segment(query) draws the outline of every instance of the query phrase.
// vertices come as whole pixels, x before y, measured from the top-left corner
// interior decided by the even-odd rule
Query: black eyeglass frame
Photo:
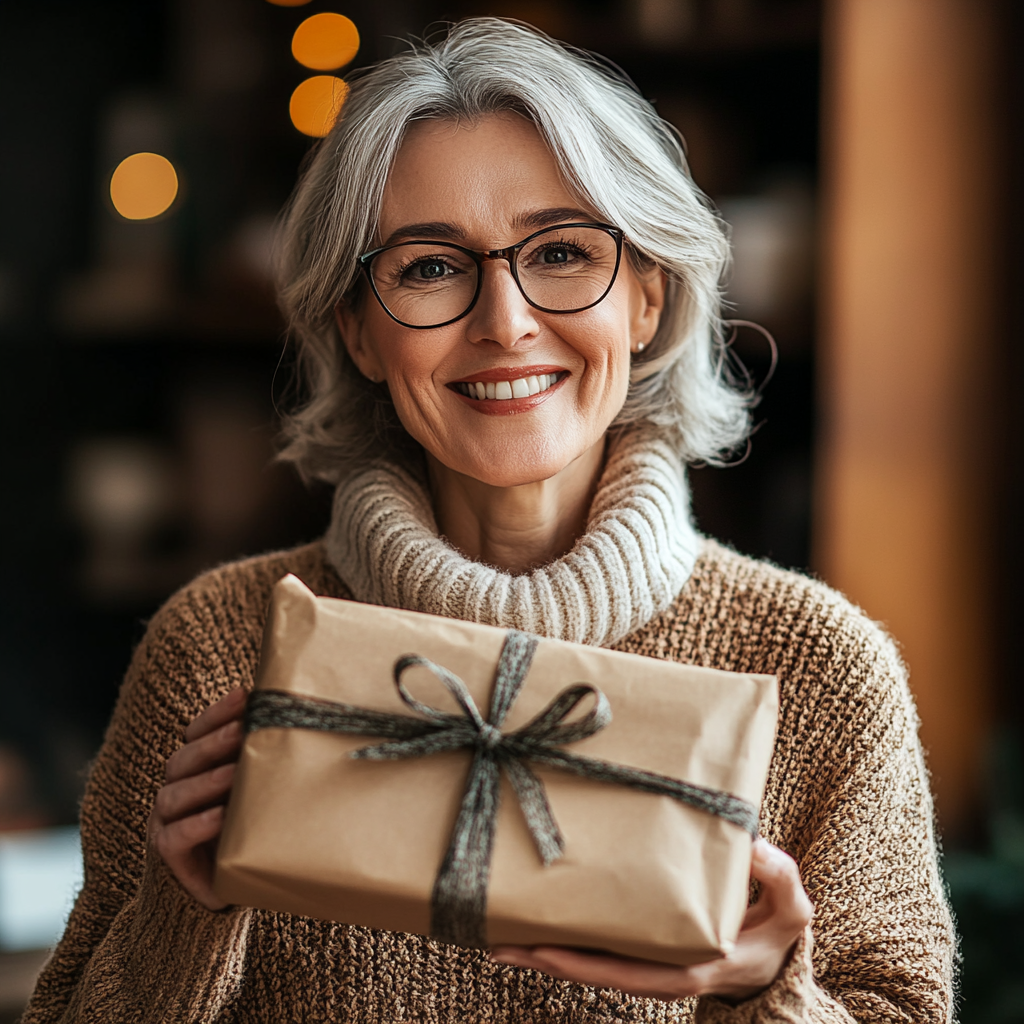
[[[621,229],[607,224],[595,222],[570,222],[543,228],[533,233],[514,245],[494,250],[475,250],[450,242],[442,242],[436,239],[415,239],[395,243],[372,250],[359,256],[357,261],[365,275],[376,299],[390,318],[404,327],[424,330],[441,328],[456,322],[468,315],[476,305],[482,290],[484,262],[492,260],[504,260],[508,263],[511,275],[524,299],[532,307],[546,313],[565,314],[577,313],[596,306],[606,298],[615,283],[620,266],[624,233]],[[466,309],[457,316],[441,323],[429,325],[414,325],[400,320],[388,307],[379,293],[373,278],[371,267],[373,260],[382,253],[402,246],[417,245],[440,245],[457,250],[467,255],[477,264],[478,270],[475,294]],[[603,230],[616,241],[616,261],[608,286],[598,298],[583,306],[567,310],[560,310],[544,307],[529,298],[518,276],[517,260],[520,250],[538,236],[554,231],[570,228],[590,228]]]

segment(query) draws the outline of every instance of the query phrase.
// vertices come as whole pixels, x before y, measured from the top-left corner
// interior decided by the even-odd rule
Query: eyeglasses
[[[623,232],[615,227],[597,223],[566,223],[538,231],[512,246],[493,250],[475,250],[451,243],[426,240],[406,241],[370,251],[357,258],[378,301],[391,318],[407,328],[426,329],[446,326],[469,314],[480,297],[484,261],[505,260],[524,299],[537,310],[552,313],[574,313],[590,308],[605,299],[615,281],[621,260]]]

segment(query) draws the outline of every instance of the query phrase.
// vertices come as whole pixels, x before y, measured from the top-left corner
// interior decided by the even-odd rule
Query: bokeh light
[[[302,6],[310,2],[310,0],[267,0],[273,5],[285,7],[295,7]]]
[[[360,41],[358,29],[351,19],[339,14],[326,12],[316,14],[304,20],[295,31],[292,41],[292,54],[299,63],[311,69],[325,71],[340,68],[352,61],[358,52]]]
[[[124,158],[114,171],[110,183],[110,196],[115,209],[123,217],[130,220],[144,220],[153,218],[163,213],[170,207],[177,195],[179,184],[175,169],[169,160],[155,153],[141,152]]]
[[[329,75],[318,75],[304,80],[294,91],[290,101],[289,110],[292,122],[299,131],[312,137],[319,138],[327,135],[334,123],[348,93],[348,85],[340,78]]]

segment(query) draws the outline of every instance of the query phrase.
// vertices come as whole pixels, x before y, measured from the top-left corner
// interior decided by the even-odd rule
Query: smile
[[[481,400],[506,401],[531,397],[547,390],[559,381],[561,375],[557,373],[543,373],[508,380],[464,382],[456,382],[450,386],[466,397]]]

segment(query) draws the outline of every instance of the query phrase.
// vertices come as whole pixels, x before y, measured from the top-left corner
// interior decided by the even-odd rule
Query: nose
[[[476,304],[467,317],[466,328],[469,340],[476,343],[490,341],[510,349],[538,335],[540,327],[534,308],[526,301],[513,276],[509,262],[502,257],[484,260],[481,270],[482,277],[480,294]]]

